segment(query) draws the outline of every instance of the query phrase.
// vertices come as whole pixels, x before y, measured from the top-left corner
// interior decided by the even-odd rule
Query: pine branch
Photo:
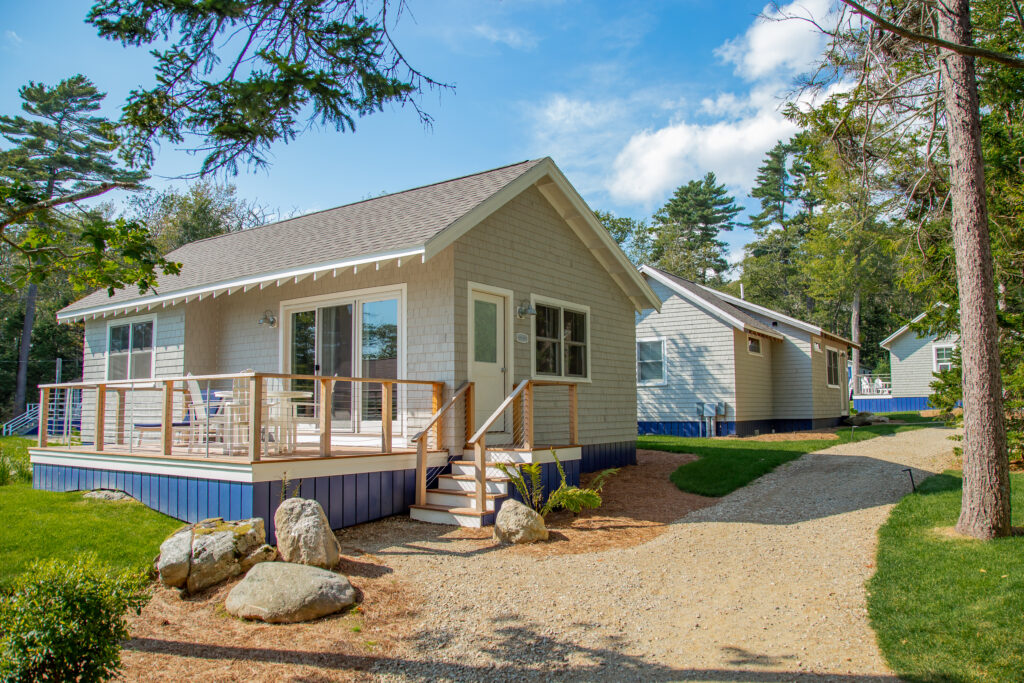
[[[134,189],[139,187],[139,183],[118,181],[116,182],[105,182],[78,192],[33,203],[11,212],[0,219],[0,231],[4,230],[11,225],[19,222],[36,212],[48,210],[55,207],[84,200],[104,194],[115,189]]]

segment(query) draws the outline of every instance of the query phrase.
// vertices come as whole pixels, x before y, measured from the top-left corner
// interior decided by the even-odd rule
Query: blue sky
[[[425,92],[421,105],[435,118],[432,128],[423,128],[412,109],[392,109],[357,121],[357,132],[310,131],[293,143],[274,147],[271,169],[232,177],[241,195],[281,211],[304,213],[531,158],[551,155],[592,207],[639,218],[649,216],[677,186],[713,170],[748,207],[746,195],[765,150],[794,131],[777,110],[795,75],[805,70],[821,49],[821,39],[804,22],[762,22],[756,17],[766,9],[764,0],[678,0],[674,2],[598,2],[539,0],[408,0],[408,10],[394,29],[396,40],[415,68],[456,87],[453,92]],[[77,72],[87,75],[107,94],[111,117],[132,87],[152,82],[151,63],[146,52],[99,39],[83,19],[89,3],[66,1],[43,2],[48,20],[40,22],[36,3],[9,3],[0,20],[0,110],[12,113],[19,105],[16,89],[30,80],[52,83]],[[166,145],[159,153],[153,175],[171,177],[196,169],[198,160]],[[824,13],[830,0],[796,0],[786,7],[798,13]],[[735,255],[751,235],[743,229],[727,237]]]

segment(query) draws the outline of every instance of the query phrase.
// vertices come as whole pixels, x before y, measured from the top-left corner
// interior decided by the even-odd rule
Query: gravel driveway
[[[822,450],[790,463],[709,507],[689,514],[652,541],[630,548],[584,554],[543,557],[490,548],[479,540],[416,537],[412,526],[405,537],[382,542],[352,534],[346,537],[411,584],[422,599],[414,636],[392,657],[377,660],[375,674],[385,680],[561,680],[858,681],[895,680],[881,659],[866,617],[864,582],[872,574],[877,531],[894,503],[911,489],[904,467],[913,467],[918,482],[950,463],[949,430],[928,428]]]

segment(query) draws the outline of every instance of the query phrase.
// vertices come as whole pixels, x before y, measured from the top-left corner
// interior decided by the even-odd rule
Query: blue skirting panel
[[[174,476],[112,471],[66,466],[35,464],[33,468],[33,487],[40,490],[63,491],[102,489],[121,490],[153,509],[180,520],[192,523],[212,517],[234,520],[258,516],[264,518],[269,542],[275,544],[273,517],[281,500],[281,481],[242,483]],[[336,529],[392,515],[406,513],[415,496],[415,469],[306,478],[289,482],[289,494],[298,486],[299,496],[316,499],[321,504],[332,527]],[[434,478],[446,468],[430,468],[427,480]]]
[[[582,445],[580,465],[582,474],[609,468],[620,467],[637,464],[636,455],[636,443],[634,439],[629,441]]]
[[[737,422],[725,421],[716,422],[716,436],[750,436],[775,432],[787,432],[826,428],[840,424],[843,418],[839,416],[834,417],[811,419],[774,419],[741,421]],[[703,422],[693,421],[639,421],[638,426],[638,434],[642,436],[651,435],[666,435],[684,437],[707,437],[706,430]]]
[[[932,408],[928,396],[923,397],[879,397],[863,398],[853,397],[854,407],[858,412],[884,413],[889,412],[907,412],[924,410]]]

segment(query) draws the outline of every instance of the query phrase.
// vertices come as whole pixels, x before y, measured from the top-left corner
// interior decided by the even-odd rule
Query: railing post
[[[474,397],[475,386],[473,382],[469,382],[465,394],[465,436],[463,442],[463,448],[469,441],[475,431],[475,395]]]
[[[106,385],[99,384],[96,389],[97,390],[96,405],[96,411],[94,424],[95,428],[94,433],[94,449],[98,452],[104,451],[105,425]]]
[[[577,445],[579,442],[578,419],[578,385],[573,383],[568,386],[569,412],[569,439],[570,445]]]
[[[263,378],[259,375],[255,375],[249,379],[249,403],[248,407],[249,437],[248,451],[250,462],[258,462],[261,458],[262,424]]]
[[[43,447],[47,446],[49,421],[49,410],[50,388],[42,388],[40,392],[39,425],[38,440],[38,446]]]
[[[322,457],[328,457],[331,453],[332,404],[334,382],[329,379],[320,379],[320,398],[319,405],[320,453]]]
[[[475,458],[476,508],[481,513],[486,512],[486,471],[487,467],[486,458],[486,435],[481,435],[480,439],[474,444]]]
[[[173,412],[174,384],[174,380],[167,380],[163,382],[163,393],[161,427],[161,446],[163,455],[171,455],[173,442],[173,429],[174,417]]]
[[[393,384],[389,382],[382,382],[382,402],[381,409],[382,431],[382,453],[392,453],[392,404]]]
[[[432,407],[431,414],[434,415],[439,411],[443,403],[443,399],[444,383],[436,383],[433,385],[432,398]],[[443,437],[444,439],[443,418],[435,422],[434,429],[435,449],[442,450],[444,446]]]
[[[416,484],[415,505],[424,505],[426,501],[427,471],[427,458],[426,435],[425,433],[417,441]]]
[[[532,450],[534,442],[534,386],[531,381],[524,389],[524,406],[523,410],[524,418],[524,440],[523,449]]]
[[[116,443],[119,445],[125,445],[125,429],[126,407],[126,390],[119,388],[115,390],[117,398],[116,417]]]

